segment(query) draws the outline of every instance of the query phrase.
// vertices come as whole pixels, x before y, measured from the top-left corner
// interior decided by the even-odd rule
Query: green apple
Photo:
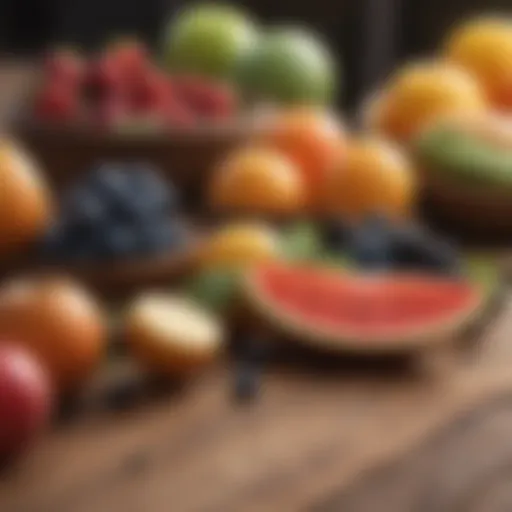
[[[336,64],[325,43],[316,35],[305,29],[297,27],[283,27],[270,30],[266,35],[261,37],[259,42],[253,51],[241,65],[239,69],[239,77],[243,87],[254,96],[283,104],[325,104],[331,102],[334,98],[338,72]]]
[[[165,63],[171,70],[220,78],[229,78],[237,67],[239,62],[253,46],[256,38],[256,27],[252,20],[241,11],[233,7],[215,4],[195,6],[182,11],[166,28],[163,53]]]

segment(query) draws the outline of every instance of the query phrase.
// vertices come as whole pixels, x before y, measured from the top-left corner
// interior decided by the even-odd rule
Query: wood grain
[[[512,376],[508,368],[512,350],[508,342],[512,326],[512,299],[485,337],[485,342],[468,351],[453,350],[406,367],[390,367],[380,372],[374,367],[362,365],[356,370],[342,363],[305,370],[298,363],[283,363],[268,374],[260,400],[249,407],[235,407],[230,400],[230,368],[219,368],[177,394],[163,397],[121,414],[99,412],[50,432],[41,444],[4,477],[0,484],[0,510],[9,512],[48,511],[99,512],[117,510],[167,510],[166,504],[172,503],[175,511],[372,510],[359,507],[359,501],[371,491],[378,497],[379,483],[369,472],[374,468],[398,457],[420,466],[423,452],[429,456],[430,485],[436,488],[435,510],[453,510],[449,501],[465,499],[476,478],[486,479],[489,471],[508,471],[509,454],[506,434],[512,400]],[[426,501],[429,479],[418,475],[408,500]],[[506,423],[486,423],[497,410]],[[394,479],[385,486],[387,493],[402,487]],[[417,510],[386,505],[383,511]],[[492,442],[499,445],[487,451],[481,448]],[[492,482],[498,489],[502,493],[500,481]],[[429,441],[436,430],[442,433]],[[356,503],[345,510],[345,503]]]

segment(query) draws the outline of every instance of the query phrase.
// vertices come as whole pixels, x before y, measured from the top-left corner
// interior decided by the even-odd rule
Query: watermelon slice
[[[480,287],[468,281],[438,276],[405,273],[389,274],[357,274],[312,266],[287,266],[283,264],[265,264],[253,269],[247,274],[244,289],[250,307],[260,318],[285,334],[298,340],[312,342],[330,349],[346,349],[383,351],[416,348],[449,338],[471,320],[484,304],[486,295]]]

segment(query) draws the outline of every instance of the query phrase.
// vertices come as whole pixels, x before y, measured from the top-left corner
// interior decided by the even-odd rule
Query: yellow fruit
[[[228,211],[258,213],[283,214],[293,213],[301,210],[305,201],[305,185],[301,174],[293,162],[285,156],[274,150],[261,147],[250,147],[238,151],[228,157],[215,172],[210,191],[210,199],[212,206],[220,210]]]
[[[183,376],[191,374],[201,369],[215,359],[221,349],[224,339],[224,330],[217,320],[194,303],[181,297],[153,293],[141,296],[132,303],[125,318],[124,332],[127,343],[137,360],[153,371],[174,376]]]
[[[439,118],[459,112],[467,113],[484,111],[487,105],[483,91],[476,79],[468,72],[456,65],[442,62],[421,62],[406,67],[393,77],[384,91],[378,103],[373,106],[377,110],[372,117],[380,132],[399,142],[406,142],[420,131],[429,123]]]
[[[350,141],[347,147],[344,163],[338,167],[325,184],[325,207],[328,213],[341,214],[351,218],[358,218],[370,213],[381,213],[394,217],[406,216],[411,213],[415,202],[416,182],[414,173],[408,160],[401,151],[390,143],[377,139],[367,138]]]
[[[484,87],[490,101],[500,108],[507,110],[512,110],[512,19],[504,18],[479,18],[468,21],[455,29],[448,38],[445,44],[445,55],[453,61],[463,66],[475,75]]]
[[[0,250],[8,250],[15,249],[20,245],[30,242],[45,230],[50,219],[51,211],[50,191],[39,174],[37,167],[24,152],[11,141],[1,139],[0,144]]]
[[[203,247],[201,253],[201,262],[203,266],[208,268],[221,267],[242,267],[263,261],[274,259],[279,256],[280,242],[278,234],[270,227],[262,223],[240,223],[225,226],[210,236]]]

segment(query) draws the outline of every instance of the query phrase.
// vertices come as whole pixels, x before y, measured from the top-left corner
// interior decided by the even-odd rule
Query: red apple
[[[26,448],[37,436],[48,423],[50,419],[53,401],[53,395],[48,375],[37,359],[34,358],[30,352],[20,346],[0,342],[0,459],[4,459],[14,456]]]

